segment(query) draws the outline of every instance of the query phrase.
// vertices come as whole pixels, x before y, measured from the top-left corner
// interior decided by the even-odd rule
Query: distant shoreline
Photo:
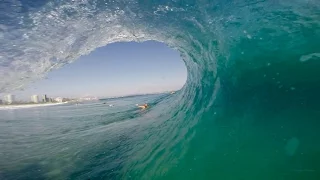
[[[51,106],[64,104],[69,102],[63,102],[61,103],[52,103],[36,104],[29,104],[13,105],[2,105],[0,106],[0,110],[5,110],[16,109],[31,108],[38,107]]]

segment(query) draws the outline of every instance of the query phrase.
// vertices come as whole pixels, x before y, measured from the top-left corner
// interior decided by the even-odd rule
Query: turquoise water
[[[74,61],[80,56],[91,52],[96,48],[115,42],[156,40],[164,43],[180,52],[188,70],[188,81],[180,91],[172,96],[158,97],[146,97],[143,101],[155,102],[149,110],[142,112],[129,108],[129,104],[124,107],[125,112],[112,112],[100,104],[90,104],[80,107],[48,107],[44,110],[19,110],[1,112],[0,137],[1,148],[0,175],[1,179],[170,179],[267,180],[271,179],[280,180],[320,179],[320,145],[318,141],[320,129],[319,83],[320,55],[320,4],[318,0],[248,1],[244,0],[188,1],[109,1],[105,0],[77,1],[4,1],[0,2],[0,55],[1,75],[0,84],[1,92],[9,91],[42,77],[48,72]]]
[[[22,109],[0,110],[1,118],[1,130],[0,134],[1,140],[1,159],[0,163],[1,167],[0,175],[1,179],[83,179],[104,177],[108,179],[116,177],[121,171],[122,167],[128,159],[128,155],[134,155],[139,148],[139,143],[143,143],[143,139],[150,135],[143,133],[154,125],[161,122],[155,122],[159,112],[154,112],[153,107],[157,105],[160,101],[168,101],[168,94],[154,95],[138,96],[122,98],[99,100],[101,101],[84,102],[79,104],[71,103],[61,105],[46,107],[38,107],[26,109]],[[140,110],[135,104],[148,103],[151,107],[145,110]]]

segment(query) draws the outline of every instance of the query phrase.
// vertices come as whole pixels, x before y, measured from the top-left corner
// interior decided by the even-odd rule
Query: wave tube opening
[[[186,80],[187,74],[186,68],[184,63],[180,57],[178,52],[171,49],[162,43],[154,41],[140,42],[142,43],[130,42],[125,42],[113,43],[96,49],[87,55],[82,56],[70,64],[66,65],[59,69],[53,69],[47,74],[45,80],[39,81],[27,87],[22,91],[10,92],[15,94],[16,99],[30,99],[29,95],[36,94],[45,94],[51,97],[80,98],[89,97],[96,97],[100,98],[125,96],[143,94],[147,94],[169,92],[180,90],[184,85]]]

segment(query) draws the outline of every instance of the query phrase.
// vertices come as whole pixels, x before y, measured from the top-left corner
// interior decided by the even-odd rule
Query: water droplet
[[[295,137],[291,138],[291,139],[287,141],[287,143],[285,147],[286,154],[289,156],[293,156],[296,152],[299,146],[300,142],[296,137]]]

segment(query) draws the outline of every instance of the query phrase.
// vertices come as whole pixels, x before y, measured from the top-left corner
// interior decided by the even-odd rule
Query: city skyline
[[[31,95],[29,100],[26,101],[16,100],[15,95],[11,94],[8,94],[3,96],[3,101],[1,98],[0,101],[0,105],[24,105],[29,104],[27,105],[34,104],[42,104],[51,103],[49,104],[56,103],[60,103],[73,101],[92,100],[97,100],[97,98],[96,97],[84,98],[76,98],[58,97],[50,97],[45,94],[43,95]]]
[[[130,95],[135,94],[142,94],[157,93],[176,90],[180,89],[185,83],[187,76],[186,68],[177,51],[169,48],[165,44],[153,41],[148,41],[141,43],[132,42],[118,43],[114,43],[97,49],[88,55],[80,57],[78,60],[59,69],[51,71],[45,79],[36,82],[26,87],[24,91],[14,91],[7,94],[14,94],[18,99],[25,100],[30,100],[30,96],[37,94],[38,95],[47,94],[51,97],[65,97],[76,98],[89,96],[102,97],[113,97]]]

